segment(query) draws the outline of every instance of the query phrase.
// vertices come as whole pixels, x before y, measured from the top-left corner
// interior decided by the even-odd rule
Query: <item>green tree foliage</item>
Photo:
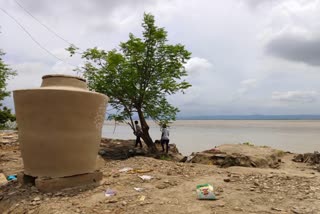
[[[3,106],[2,102],[4,98],[10,95],[10,92],[6,90],[7,82],[8,79],[13,76],[16,75],[16,72],[11,69],[7,64],[5,64],[2,57],[3,57],[4,54],[5,53],[0,50],[0,128],[4,128],[6,122],[9,120],[13,121],[15,119],[14,115],[11,114],[11,110]]]
[[[183,64],[190,58],[191,53],[187,51],[183,45],[179,44],[174,45],[168,44],[167,33],[164,28],[156,27],[154,16],[150,14],[144,14],[142,38],[137,37],[130,33],[128,41],[120,43],[120,48],[109,51],[101,50],[97,48],[88,49],[81,55],[85,60],[85,65],[79,69],[88,80],[89,89],[108,95],[110,99],[109,103],[117,113],[109,115],[109,119],[114,119],[117,121],[130,121],[128,123],[135,132],[135,128],[132,118],[134,114],[138,114],[143,132],[142,138],[151,150],[155,151],[152,139],[149,134],[149,127],[145,118],[150,118],[159,123],[167,123],[174,120],[179,109],[167,102],[167,95],[171,95],[179,92],[183,92],[192,85],[181,78],[188,76]],[[75,53],[77,49],[71,45],[68,49],[71,55]]]

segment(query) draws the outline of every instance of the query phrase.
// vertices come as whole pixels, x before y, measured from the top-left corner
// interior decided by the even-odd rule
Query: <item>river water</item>
[[[239,143],[248,142],[258,145],[264,145],[283,150],[299,153],[320,151],[320,120],[179,120],[170,125],[170,143],[175,143],[178,147],[180,152],[185,155],[212,148],[217,145],[229,143],[235,144]],[[118,139],[134,139],[131,128],[127,125],[117,125],[115,129],[114,123],[108,121],[104,123],[103,132],[103,137]],[[153,140],[159,139],[161,134],[159,126],[150,121],[150,133]]]

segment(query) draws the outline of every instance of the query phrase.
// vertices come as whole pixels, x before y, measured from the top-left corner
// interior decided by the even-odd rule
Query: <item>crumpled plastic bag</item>
[[[129,167],[125,167],[121,169],[120,168],[119,172],[128,172],[133,170],[133,168]]]
[[[150,180],[154,177],[147,175],[141,175],[143,176],[138,176],[143,180]]]
[[[109,189],[108,188],[105,192],[105,196],[108,197],[115,196],[117,194],[115,190]]]
[[[214,190],[212,185],[208,184],[201,184],[196,186],[197,198],[201,200],[216,200],[216,197],[213,191]]]

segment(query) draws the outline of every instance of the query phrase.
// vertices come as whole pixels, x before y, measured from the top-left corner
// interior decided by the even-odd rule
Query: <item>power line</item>
[[[31,14],[31,12],[30,12],[26,9],[16,0],[14,0],[17,5],[21,8],[29,15],[45,28],[50,32],[56,36],[60,39],[69,44],[69,45],[73,45],[73,44],[69,42],[69,41],[65,39],[53,30],[43,23],[41,21]]]
[[[50,55],[58,60],[70,65],[74,67],[78,67],[76,66],[75,66],[63,60],[52,53],[47,49],[32,36],[32,34],[30,34],[26,28],[15,18],[11,15],[5,10],[2,8],[0,8],[0,10],[1,10],[9,17],[13,20],[14,20],[16,24],[18,24],[21,29],[35,42],[38,46]]]

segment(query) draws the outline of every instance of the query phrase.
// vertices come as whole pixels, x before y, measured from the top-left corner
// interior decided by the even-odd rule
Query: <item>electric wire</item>
[[[52,53],[47,49],[33,37],[31,33],[29,33],[29,31],[14,17],[5,10],[2,8],[0,8],[0,10],[13,20],[31,39],[42,49],[50,55],[58,60],[67,64],[74,67],[78,67],[76,66],[71,64],[65,61],[58,57],[54,54]]]
[[[45,28],[50,32],[63,41],[69,44],[69,45],[73,45],[73,44],[69,42],[69,41],[65,39],[49,27],[43,23],[33,15],[32,14],[31,12],[30,12],[24,7],[16,0],[14,0],[17,5],[21,8],[29,15],[34,19],[41,25]]]

